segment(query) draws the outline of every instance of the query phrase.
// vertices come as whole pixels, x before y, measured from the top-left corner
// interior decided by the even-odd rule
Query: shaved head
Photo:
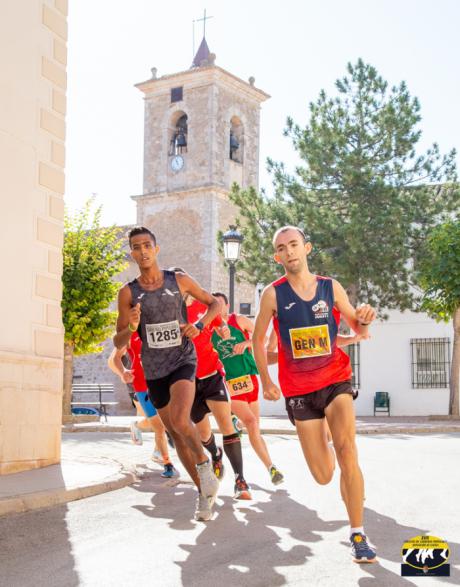
[[[279,235],[284,233],[290,230],[294,230],[295,231],[300,235],[302,239],[304,244],[308,242],[309,242],[309,240],[302,229],[298,227],[294,226],[287,225],[280,228],[276,231],[273,237],[272,243],[273,243],[274,248],[276,248],[276,242]]]

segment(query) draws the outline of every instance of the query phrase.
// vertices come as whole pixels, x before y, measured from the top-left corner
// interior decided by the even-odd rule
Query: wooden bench
[[[375,393],[374,402],[374,417],[377,412],[381,412],[386,413],[390,416],[390,398],[388,392],[379,391]]]
[[[102,417],[103,415],[107,423],[107,407],[116,405],[120,402],[112,401],[106,401],[103,397],[104,394],[110,394],[112,398],[114,394],[114,385],[111,383],[73,383],[72,388],[72,397],[71,406],[97,406]],[[98,401],[81,401],[83,400],[74,401],[74,395],[81,395],[90,394],[98,397]]]

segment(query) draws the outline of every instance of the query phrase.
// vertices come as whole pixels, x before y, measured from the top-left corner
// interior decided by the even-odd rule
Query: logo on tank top
[[[316,304],[312,306],[312,311],[314,312],[315,318],[316,319],[328,318],[329,314],[329,307],[325,300],[319,300]]]

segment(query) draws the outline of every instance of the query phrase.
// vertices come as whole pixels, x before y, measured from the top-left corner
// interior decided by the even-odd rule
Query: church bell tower
[[[137,204],[137,223],[146,226],[153,231],[161,248],[159,261],[162,267],[180,266],[196,279],[208,291],[228,291],[228,272],[217,249],[217,235],[219,230],[226,231],[238,213],[227,197],[234,181],[242,187],[258,186],[260,106],[270,96],[254,86],[254,77],[246,82],[216,65],[204,37],[190,68],[184,71],[157,77],[157,70],[153,67],[151,79],[135,85],[144,95],[145,105],[144,128],[144,161],[143,194],[133,197]],[[239,312],[239,302],[254,304],[254,285],[238,283],[235,290],[235,309]]]

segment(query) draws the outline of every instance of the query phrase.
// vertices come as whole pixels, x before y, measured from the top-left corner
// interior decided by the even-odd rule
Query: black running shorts
[[[196,372],[196,364],[192,363],[186,363],[178,368],[174,371],[166,376],[158,379],[148,379],[147,381],[149,398],[157,410],[164,408],[170,402],[170,387],[179,380],[183,380],[194,381]]]
[[[304,421],[314,419],[320,419],[325,417],[325,409],[338,395],[345,394],[350,394],[353,398],[353,390],[351,385],[351,381],[345,381],[330,385],[317,391],[301,395],[285,398],[287,412],[290,420],[295,426],[295,420]]]
[[[230,400],[226,384],[221,374],[218,372],[210,376],[202,379],[196,379],[196,390],[195,397],[191,412],[191,418],[194,423],[199,423],[206,415],[210,410],[205,400],[229,402]]]

